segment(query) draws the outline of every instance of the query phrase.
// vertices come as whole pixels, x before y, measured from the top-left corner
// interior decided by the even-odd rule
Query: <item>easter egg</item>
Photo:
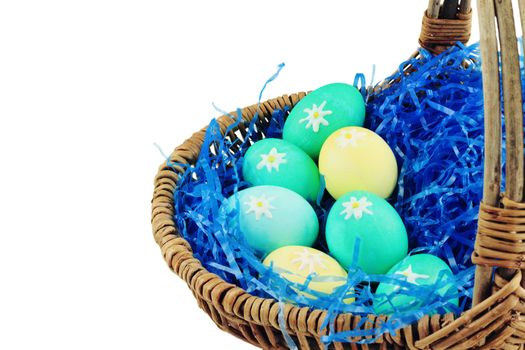
[[[337,261],[325,253],[310,247],[298,246],[284,246],[272,252],[264,259],[263,264],[267,266],[272,266],[275,271],[288,281],[299,284],[304,284],[309,275],[315,274],[308,285],[309,290],[320,292],[326,294],[332,294],[336,288],[346,283],[347,277],[346,271],[341,267]],[[345,302],[352,302],[353,298],[348,298]],[[305,293],[303,293],[311,298],[313,296]]]
[[[359,127],[347,127],[336,131],[327,139],[322,148],[319,158],[319,171],[325,177],[326,189],[336,199],[348,192],[356,190],[365,190],[387,199],[396,187],[398,171],[396,160],[392,151],[385,141],[378,135],[367,129]]]
[[[290,113],[285,123],[283,131],[283,139],[296,145],[302,149],[312,158],[317,159],[322,146],[326,139],[335,131],[343,127],[350,126],[363,126],[365,115],[365,104],[362,96],[356,88],[350,85],[342,83],[333,83],[319,88],[313,91],[300,100]]]
[[[278,248],[289,245],[311,246],[317,238],[319,227],[318,220],[314,210],[308,202],[298,194],[285,188],[273,186],[256,186],[245,189],[230,197],[228,201],[229,210],[236,207],[237,198],[239,207],[238,218],[241,231],[248,245],[258,252],[264,255]]]
[[[446,282],[454,276],[448,265],[442,260],[435,256],[428,254],[417,254],[405,258],[388,271],[388,275],[415,285],[430,286],[434,285],[439,282],[438,286],[445,285],[436,291],[439,296],[454,295],[457,291],[451,279],[449,284]],[[407,288],[396,284],[390,284],[385,281],[379,284],[375,294],[374,307],[375,311],[379,314],[390,314],[396,311],[406,311],[423,306],[424,301],[419,298],[415,295],[410,295],[410,291],[403,294],[402,290]],[[459,302],[457,298],[451,298],[450,303],[457,306]]]
[[[394,208],[384,199],[372,193],[364,191],[353,191],[342,196],[334,203],[328,215],[326,225],[326,240],[330,253],[343,267],[348,268],[354,263],[354,253],[358,241],[360,246],[357,252],[357,266],[369,274],[380,274],[385,273],[393,266],[407,255],[408,249],[408,239],[405,227],[400,217]]]
[[[299,194],[306,199],[311,201],[315,201],[319,190],[320,182],[319,172],[317,167],[313,160],[303,151],[295,145],[280,139],[269,138],[258,141],[249,148],[245,155],[242,169],[244,178],[248,182],[253,185],[273,185],[287,188]]]

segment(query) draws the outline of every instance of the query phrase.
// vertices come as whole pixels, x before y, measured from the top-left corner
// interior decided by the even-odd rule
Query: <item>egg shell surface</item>
[[[407,255],[408,249],[408,236],[402,220],[394,208],[384,199],[372,193],[365,191],[353,191],[342,196],[334,203],[328,215],[326,225],[326,240],[330,253],[346,270],[354,263],[354,253],[356,242],[359,241],[359,247],[357,259],[357,265],[366,272],[370,274],[381,274],[386,272]]]
[[[396,159],[388,144],[378,135],[372,131],[361,127],[347,127],[335,131],[323,144],[319,158],[319,172],[324,176],[328,192],[336,199],[351,191],[364,190],[374,193],[383,198],[387,198],[391,195],[397,184],[398,170]]]
[[[433,285],[439,280],[452,278],[453,274],[449,266],[442,260],[434,255],[426,254],[415,254],[407,257],[389,270],[388,275],[397,277],[411,284],[424,285]],[[399,286],[385,282],[379,284],[375,294],[377,297],[374,303],[374,309],[379,314],[391,314],[398,308],[402,308],[404,311],[419,308],[423,302],[412,295],[404,295],[399,292]],[[442,287],[438,292],[439,295],[444,296],[448,293],[453,293],[457,292],[455,287],[452,282]],[[452,304],[458,306],[459,301],[457,298],[450,300]],[[385,300],[387,295],[390,299],[390,303]]]
[[[239,206],[238,218],[241,231],[248,245],[262,255],[268,254],[278,248],[289,245],[311,246],[316,240],[319,229],[318,219],[312,206],[302,197],[296,193],[285,188],[274,186],[256,186],[239,191],[237,195],[232,195],[227,202],[228,209],[235,208],[237,199]]]
[[[315,201],[319,192],[320,182],[320,175],[316,164],[303,150],[291,143],[280,139],[268,138],[259,141],[252,145],[246,152],[242,169],[244,178],[248,182],[253,185],[272,185],[287,188],[299,194],[306,199],[310,201]]]
[[[267,266],[272,266],[282,277],[294,283],[304,284],[308,275],[315,274],[307,287],[314,291],[330,295],[336,288],[345,284],[347,279],[347,273],[340,265],[337,261],[325,253],[313,248],[301,246],[284,246],[272,252],[264,259],[263,264]],[[354,298],[348,298],[344,302],[352,302]],[[303,293],[311,298],[313,296]]]
[[[285,123],[283,130],[283,139],[296,145],[302,149],[313,159],[317,159],[322,146],[326,139],[335,131],[346,126],[362,126],[365,118],[365,104],[362,95],[354,86],[343,83],[333,83],[321,87],[311,92],[298,102],[292,110]]]

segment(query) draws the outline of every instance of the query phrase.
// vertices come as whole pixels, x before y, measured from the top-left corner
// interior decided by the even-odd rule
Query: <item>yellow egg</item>
[[[396,187],[398,171],[395,156],[386,142],[378,135],[367,129],[359,127],[346,127],[333,132],[322,146],[319,158],[319,172],[324,176],[328,192],[336,199],[349,192],[357,190],[363,190],[371,192],[383,198],[388,198]]]
[[[336,288],[345,284],[347,279],[347,272],[340,266],[338,262],[327,254],[313,248],[301,246],[286,246],[277,249],[270,253],[264,260],[263,264],[267,266],[272,265],[275,270],[280,273],[282,277],[294,283],[304,284],[309,275],[314,274],[308,286],[311,290],[327,294],[331,294]],[[344,303],[350,303],[355,300],[352,298],[347,298]],[[302,294],[313,299],[314,297],[306,293]]]

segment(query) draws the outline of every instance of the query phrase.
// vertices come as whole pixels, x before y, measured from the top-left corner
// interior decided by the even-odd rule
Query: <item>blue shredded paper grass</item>
[[[327,328],[324,342],[343,341],[373,342],[374,338],[386,332],[392,332],[428,314],[450,312],[460,313],[470,306],[474,276],[474,269],[470,260],[475,238],[477,214],[482,192],[483,110],[482,81],[478,45],[466,47],[459,45],[436,57],[423,50],[420,56],[403,63],[401,68],[409,64],[416,69],[410,74],[396,73],[387,80],[396,82],[387,89],[367,95],[367,109],[366,126],[384,138],[395,153],[400,170],[398,186],[390,201],[402,218],[409,234],[411,254],[423,252],[438,256],[448,263],[454,274],[453,281],[444,277],[433,286],[415,286],[393,276],[369,275],[355,266],[350,268],[346,284],[340,287],[330,296],[309,289],[308,284],[321,278],[311,275],[304,284],[295,284],[282,279],[274,269],[263,266],[260,259],[246,246],[238,225],[236,211],[226,211],[221,207],[225,200],[248,186],[242,177],[243,155],[250,145],[263,137],[281,137],[285,119],[291,107],[274,112],[268,126],[255,118],[248,126],[248,133],[243,137],[228,137],[242,121],[234,115],[235,123],[223,134],[217,121],[212,120],[207,130],[200,156],[194,166],[186,167],[174,194],[175,220],[181,233],[193,248],[194,254],[209,271],[257,296],[274,298],[278,301],[327,310],[328,315],[323,326]],[[373,328],[366,327],[367,317],[363,317],[360,325],[348,332],[336,332],[334,324],[337,315],[348,312],[364,316],[374,313],[373,302],[390,303],[386,296],[374,295],[377,282],[386,282],[400,286],[399,292],[425,301],[421,307],[398,307],[389,319]],[[326,251],[323,226],[333,200],[325,193],[313,205],[319,217],[321,232],[315,247]],[[441,296],[436,291],[452,282],[457,286],[457,293]],[[294,348],[293,338],[285,333],[289,347]],[[342,301],[350,297],[356,301],[348,305]],[[460,299],[459,308],[450,302],[456,298]],[[279,70],[267,83],[275,79],[283,65],[279,65]],[[305,292],[313,297],[306,297]]]

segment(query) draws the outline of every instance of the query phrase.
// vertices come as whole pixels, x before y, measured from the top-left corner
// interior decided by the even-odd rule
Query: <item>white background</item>
[[[138,1],[94,0],[90,1],[0,1],[0,206],[0,349],[249,349],[253,348],[218,330],[198,307],[186,285],[168,269],[152,237],[150,223],[150,200],[157,166],[164,160],[152,143],[157,142],[167,153],[218,114],[211,105],[212,101],[227,111],[255,103],[261,86],[281,61],[287,64],[280,77],[266,89],[265,98],[286,93],[309,90],[334,81],[353,82],[354,73],[364,72],[369,82],[373,64],[377,65],[376,80],[389,74],[416,49],[420,23],[427,0],[323,1]],[[479,40],[476,21],[472,40]]]

